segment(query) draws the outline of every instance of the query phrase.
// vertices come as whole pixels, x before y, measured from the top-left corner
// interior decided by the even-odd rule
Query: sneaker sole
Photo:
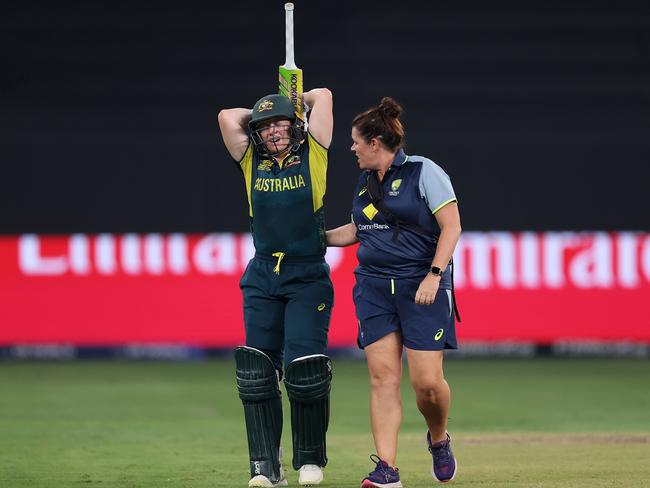
[[[319,485],[323,480],[323,478],[319,479],[321,480],[308,481],[304,481],[304,482],[299,481],[299,485],[305,487],[310,487]]]
[[[288,486],[288,481],[285,479],[280,480],[279,482],[274,484],[267,478],[262,479],[258,479],[252,478],[248,484],[249,488],[272,488],[278,486]]]
[[[432,467],[431,473],[434,479],[439,482],[442,483],[446,483],[452,481],[455,477],[458,472],[458,464],[456,459],[454,456],[455,468],[454,473],[450,479],[446,480],[442,480],[438,479],[435,473],[433,466]]]
[[[403,488],[403,486],[400,481],[392,483],[382,484],[373,482],[368,480],[364,480],[361,485],[361,488]]]

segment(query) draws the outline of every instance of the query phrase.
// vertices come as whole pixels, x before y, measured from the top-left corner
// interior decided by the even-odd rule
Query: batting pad
[[[279,456],[280,442],[283,424],[281,397],[277,373],[269,357],[259,350],[244,346],[235,348],[236,376],[239,396],[243,403],[248,442],[251,476],[264,475],[273,483],[279,482],[282,478]]]
[[[323,467],[327,464],[326,447],[326,436],[329,420],[329,402],[332,372],[332,366],[330,358],[321,354],[294,359],[286,369],[284,382],[287,393],[290,400],[293,448],[292,468],[297,469],[306,464],[313,464]]]

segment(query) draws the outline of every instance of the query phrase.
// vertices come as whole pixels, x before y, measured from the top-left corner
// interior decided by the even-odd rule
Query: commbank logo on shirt
[[[367,205],[362,211],[366,217],[370,220],[373,220],[376,215],[377,215],[378,211],[376,207],[371,203],[372,204]]]
[[[358,224],[357,228],[362,231],[375,230],[386,230],[390,228],[389,226],[385,224],[380,224],[375,223],[371,224]]]

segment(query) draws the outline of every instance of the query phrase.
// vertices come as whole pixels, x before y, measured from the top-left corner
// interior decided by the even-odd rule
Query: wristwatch
[[[444,271],[439,268],[440,267],[432,266],[430,270],[430,271],[433,275],[442,277]]]

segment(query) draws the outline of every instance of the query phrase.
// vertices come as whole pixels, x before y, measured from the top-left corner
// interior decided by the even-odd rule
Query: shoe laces
[[[397,472],[397,468],[392,468],[376,454],[371,454],[370,458],[376,465],[374,470],[368,474],[371,476],[375,473],[379,472],[383,477],[387,479],[391,476],[393,471]]]
[[[451,460],[451,451],[449,448],[450,439],[447,436],[447,439],[438,443],[434,444],[430,444],[428,448],[430,452],[434,457],[436,464],[448,464]]]

